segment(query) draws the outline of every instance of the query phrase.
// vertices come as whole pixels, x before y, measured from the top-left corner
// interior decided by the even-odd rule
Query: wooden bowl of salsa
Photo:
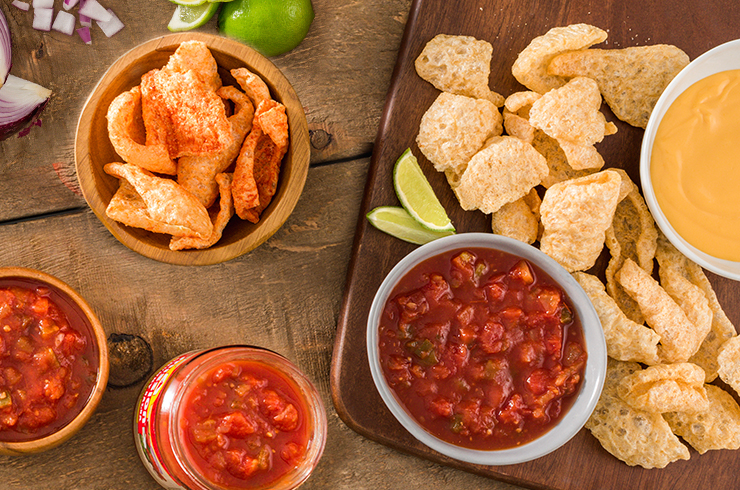
[[[584,426],[600,396],[606,369],[606,348],[600,321],[588,297],[568,272],[539,250],[521,242],[494,234],[470,233],[442,238],[423,246],[406,256],[388,275],[377,292],[368,317],[367,346],[373,380],[389,410],[412,435],[427,446],[451,458],[475,464],[496,465],[514,464],[536,459],[562,446]]]
[[[105,332],[91,307],[78,293],[57,278],[36,270],[17,267],[0,268],[0,454],[17,455],[40,452],[55,447],[72,437],[88,420],[100,402],[107,383],[109,367]]]

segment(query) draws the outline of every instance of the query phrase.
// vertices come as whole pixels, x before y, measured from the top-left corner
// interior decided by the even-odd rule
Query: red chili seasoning
[[[463,447],[488,450],[510,448],[532,441],[553,427],[571,405],[580,386],[587,357],[581,326],[564,292],[548,275],[528,261],[501,251],[474,248],[449,251],[422,262],[401,279],[392,292],[381,317],[379,336],[380,361],[385,378],[410,415],[431,433],[445,441]]]

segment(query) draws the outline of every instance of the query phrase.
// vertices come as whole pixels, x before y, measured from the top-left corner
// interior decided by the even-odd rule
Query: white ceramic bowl
[[[384,402],[395,417],[416,439],[437,452],[461,461],[484,465],[507,465],[533,460],[554,451],[570,440],[583,426],[590,416],[600,396],[605,376],[607,356],[603,331],[598,317],[587,295],[570,274],[552,259],[537,249],[522,242],[495,234],[477,233],[465,233],[442,238],[420,247],[401,260],[389,273],[377,291],[369,313],[367,333],[367,350],[373,380]],[[486,248],[504,251],[528,260],[546,273],[565,291],[581,321],[588,358],[580,390],[573,404],[556,425],[543,435],[531,442],[511,449],[491,450],[477,450],[465,448],[448,443],[429,433],[412,418],[399,401],[386,381],[380,364],[378,348],[378,326],[383,309],[395,285],[411,268],[433,256],[459,248]]]
[[[740,282],[740,262],[725,260],[714,257],[696,248],[679,235],[668,221],[657,202],[652,184],[650,168],[652,149],[656,134],[663,117],[675,99],[689,87],[698,81],[716,73],[740,68],[740,40],[734,40],[713,48],[694,60],[673,79],[659,98],[648,122],[642,142],[640,161],[640,177],[645,200],[658,226],[673,245],[691,260],[714,273]]]

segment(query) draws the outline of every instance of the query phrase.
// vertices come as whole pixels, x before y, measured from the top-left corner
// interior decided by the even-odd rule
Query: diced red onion
[[[24,11],[28,11],[30,9],[30,5],[28,3],[18,0],[13,0],[12,5]]]
[[[111,16],[111,20],[106,22],[97,21],[98,25],[106,36],[107,37],[111,37],[122,29],[123,29],[124,25],[111,9],[106,9]]]
[[[43,109],[48,101],[52,91],[32,82],[9,75],[5,83],[0,89],[0,138],[4,137],[13,132]]]
[[[105,9],[102,5],[95,0],[87,0],[84,5],[80,7],[78,13],[86,16],[94,20],[101,22],[106,22],[110,21],[112,17],[109,11]]]
[[[12,56],[11,47],[11,39],[9,27],[6,19],[1,9],[0,11],[0,87],[2,87],[7,77],[11,67],[11,60]]]
[[[74,31],[75,26],[76,22],[76,17],[68,12],[63,11],[59,11],[57,14],[52,26],[52,29],[63,33],[71,36]]]
[[[41,8],[34,8],[34,15],[32,27],[37,30],[46,31],[50,31],[52,26],[53,18],[53,9]]]
[[[78,2],[80,0],[64,0],[63,5],[64,10],[68,10],[67,11],[74,7]]]
[[[92,43],[90,30],[89,27],[84,26],[82,27],[77,29],[76,31],[85,44],[90,44]]]
[[[53,9],[54,5],[54,0],[33,0],[32,5],[34,9]]]
[[[78,14],[79,19],[81,26],[86,27],[92,27],[92,21],[93,20],[88,17],[81,14]]]

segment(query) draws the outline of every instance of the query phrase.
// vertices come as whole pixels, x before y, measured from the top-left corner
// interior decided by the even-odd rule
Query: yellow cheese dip
[[[656,199],[667,219],[676,232],[694,247],[714,257],[740,262],[740,70],[729,70],[712,75],[693,84],[674,101],[665,114],[658,128],[652,150],[650,172]]]

